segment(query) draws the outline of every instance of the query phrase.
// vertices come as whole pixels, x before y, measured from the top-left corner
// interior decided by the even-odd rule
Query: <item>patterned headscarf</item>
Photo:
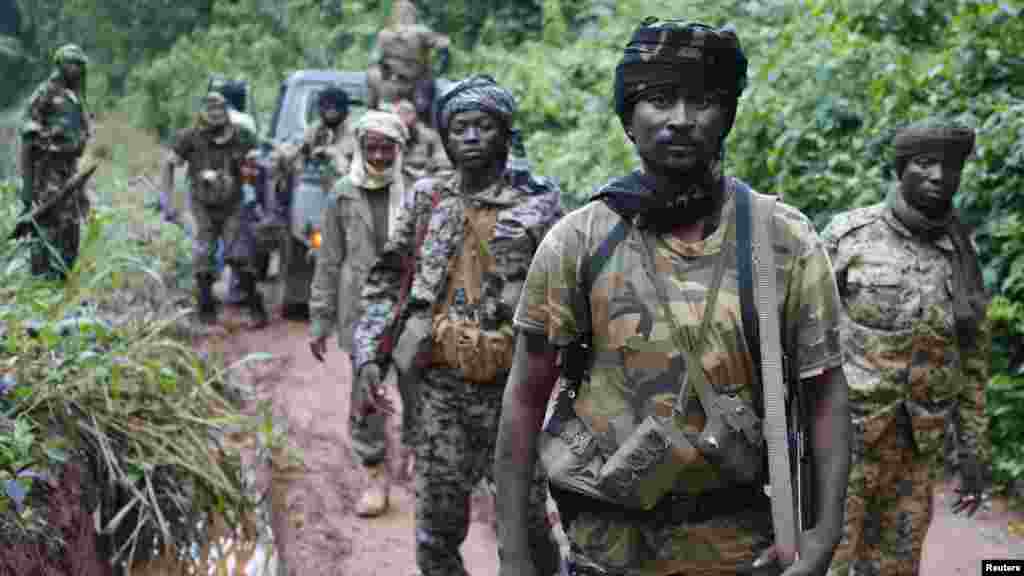
[[[975,134],[972,129],[954,122],[937,118],[929,118],[914,123],[900,129],[893,137],[892,146],[898,174],[901,177],[903,167],[910,158],[925,153],[935,153],[943,155],[955,154],[965,159],[972,153],[975,142]]]
[[[735,116],[736,102],[747,85],[747,60],[734,31],[728,27],[717,29],[698,23],[684,23],[680,21],[647,18],[634,32],[615,71],[614,97],[615,109],[625,127],[631,122],[631,111],[636,100],[644,92],[652,88],[667,85],[685,85],[697,89],[720,93],[730,103],[726,129],[727,136]]]
[[[438,100],[435,124],[446,148],[448,139],[448,126],[451,119],[456,113],[474,110],[484,111],[502,122],[507,131],[511,130],[513,117],[517,107],[515,99],[509,91],[497,84],[493,78],[487,75],[475,75],[457,83],[442,94]]]
[[[408,137],[408,131],[397,115],[389,112],[369,110],[359,119],[354,129],[357,142],[348,176],[352,184],[361,188],[372,190],[378,190],[388,187],[389,207],[388,214],[389,230],[394,230],[398,211],[401,205],[405,192],[404,180],[401,175],[405,148]],[[368,132],[373,132],[386,137],[398,144],[398,151],[395,161],[389,170],[379,172],[366,161],[364,150],[365,137]]]

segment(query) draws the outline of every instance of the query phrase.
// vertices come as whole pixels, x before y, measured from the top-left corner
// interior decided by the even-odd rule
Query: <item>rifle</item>
[[[34,223],[50,212],[72,194],[81,190],[99,166],[99,162],[93,161],[85,168],[77,173],[63,186],[59,192],[44,202],[38,205],[18,218],[15,228],[8,238],[14,240],[31,235],[34,228]]]

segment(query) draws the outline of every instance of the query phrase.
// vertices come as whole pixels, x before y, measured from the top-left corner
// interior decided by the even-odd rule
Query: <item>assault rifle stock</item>
[[[12,240],[29,236],[34,228],[34,222],[42,218],[50,212],[67,197],[80,191],[98,168],[99,162],[94,162],[74,175],[61,189],[57,194],[32,209],[18,218],[17,224],[8,238]]]

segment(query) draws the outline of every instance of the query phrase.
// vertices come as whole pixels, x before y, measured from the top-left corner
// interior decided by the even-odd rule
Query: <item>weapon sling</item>
[[[780,335],[776,273],[774,255],[772,216],[776,199],[770,196],[755,194],[747,188],[737,195],[737,217],[750,223],[738,226],[741,231],[752,232],[751,236],[738,235],[738,249],[749,254],[749,258],[739,256],[741,296],[743,324],[748,327],[747,334],[748,344],[759,370],[755,371],[760,376],[761,386],[754,387],[763,398],[766,443],[771,491],[771,505],[776,548],[781,564],[787,566],[794,562],[797,552],[798,530],[790,464],[789,437],[787,422],[787,408],[784,387],[781,345],[779,337],[760,338],[759,334]],[[756,318],[751,308],[756,300]]]

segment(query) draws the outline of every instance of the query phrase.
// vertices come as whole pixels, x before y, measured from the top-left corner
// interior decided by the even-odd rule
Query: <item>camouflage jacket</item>
[[[33,140],[37,146],[48,151],[77,157],[81,155],[92,132],[91,119],[81,95],[68,88],[59,72],[56,71],[34,91],[29,100],[26,110],[21,132],[26,141]]]
[[[218,143],[206,132],[196,127],[188,128],[179,132],[172,147],[172,161],[176,164],[188,163],[188,176],[190,184],[190,197],[193,206],[203,198],[197,198],[197,185],[200,181],[200,176],[205,169],[228,174],[235,189],[234,195],[239,203],[242,199],[242,190],[241,165],[246,156],[258,146],[255,134],[245,129],[231,125],[232,133],[224,142]],[[234,201],[228,205],[235,206]]]
[[[561,217],[560,190],[552,181],[539,177],[531,177],[514,186],[506,175],[485,191],[469,196],[460,193],[460,179],[457,173],[445,179],[425,179],[418,182],[406,208],[402,211],[383,251],[371,270],[361,295],[361,317],[354,330],[353,364],[356,369],[371,361],[385,363],[391,360],[379,352],[382,339],[398,317],[402,322],[413,314],[429,320],[435,306],[447,291],[449,265],[462,242],[464,229],[463,210],[469,203],[501,206],[488,248],[495,259],[494,274],[484,280],[483,293],[495,295],[499,302],[492,303],[509,321],[535,250],[549,228]],[[397,310],[397,302],[404,256],[414,252],[417,232],[422,224],[426,224],[426,234],[421,245],[413,279],[405,309]],[[435,185],[438,189],[439,204],[433,208],[432,198]]]
[[[670,416],[687,366],[686,353],[678,348],[648,269],[643,231],[632,225],[589,285],[589,327],[592,334],[590,377],[578,389],[573,409],[594,436],[606,457],[614,453],[648,415]],[[719,227],[708,237],[696,242],[685,242],[670,234],[656,237],[655,274],[663,278],[677,325],[696,342],[717,258],[726,258],[722,283],[705,337],[701,366],[709,384],[720,394],[733,394],[752,404],[755,365],[742,331],[738,275],[735,227],[727,224],[735,219],[734,180],[729,179]],[[770,526],[770,512],[766,509],[661,527],[635,524],[597,514],[580,514],[569,528],[569,539],[580,548],[579,559],[625,574],[734,574],[737,566],[752,559],[764,526]],[[790,354],[801,382],[841,365],[838,332],[840,303],[827,253],[808,219],[794,208],[778,202],[772,217],[779,300],[778,307],[784,351]],[[589,328],[577,309],[582,285],[581,262],[594,254],[622,218],[603,202],[592,202],[568,214],[549,232],[535,256],[514,318],[519,330],[545,336],[555,347],[564,347]],[[685,469],[676,480],[674,493],[695,496],[729,485],[712,463]],[[694,444],[706,420],[692,386],[684,415],[677,415],[675,423]],[[619,189],[630,187],[627,180],[612,180]]]
[[[948,235],[929,242],[915,235],[901,223],[884,203],[836,215],[823,233],[835,268],[843,303],[841,330],[846,372],[854,417],[867,419],[866,442],[870,442],[897,419],[900,404],[909,408],[914,440],[919,449],[941,459],[943,452],[944,412],[957,405],[959,409],[961,447],[987,460],[989,448],[984,400],[989,373],[990,327],[983,321],[974,348],[958,351],[953,312],[952,263],[956,250]]]

